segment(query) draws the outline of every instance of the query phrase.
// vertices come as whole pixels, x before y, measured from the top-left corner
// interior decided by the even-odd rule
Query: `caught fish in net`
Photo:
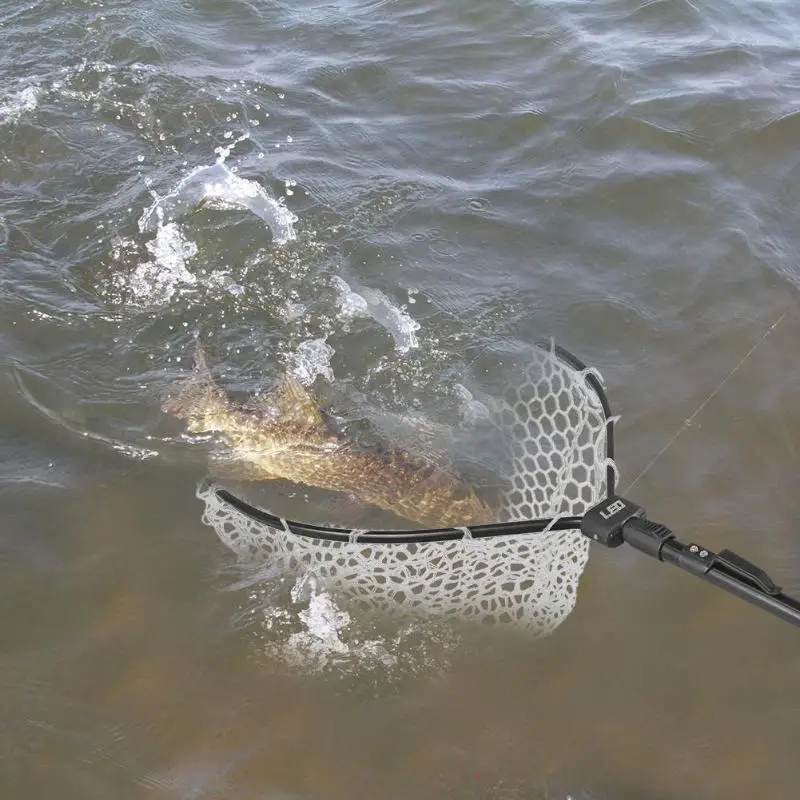
[[[506,458],[506,484],[491,502],[455,475],[401,449],[368,453],[329,428],[303,388],[287,382],[254,415],[240,415],[206,372],[186,384],[165,407],[188,421],[189,429],[221,432],[240,469],[252,478],[288,478],[306,485],[335,490],[353,489],[360,476],[373,475],[357,489],[362,499],[419,525],[412,530],[348,529],[295,522],[254,505],[210,482],[198,491],[206,507],[204,518],[228,547],[244,558],[267,561],[272,567],[312,577],[321,586],[364,607],[432,617],[456,617],[521,626],[540,636],[552,632],[575,607],[578,585],[592,541],[611,548],[626,544],[660,561],[669,563],[800,627],[800,600],[786,594],[762,569],[727,548],[717,552],[696,543],[682,543],[668,526],[649,520],[641,507],[615,493],[613,422],[601,377],[565,350],[554,345],[536,347],[517,381],[494,406],[494,424]]]
[[[251,415],[232,420],[226,415],[238,412],[205,372],[175,393],[165,408],[188,421],[189,430],[221,431],[239,474],[256,480],[280,477],[340,492],[361,475],[372,476],[360,490],[362,499],[418,524],[414,530],[351,530],[294,522],[253,505],[211,481],[197,491],[205,506],[204,519],[231,550],[248,560],[269,563],[271,569],[310,575],[330,592],[365,608],[430,617],[454,616],[492,623],[511,623],[542,635],[551,632],[573,609],[590,542],[580,531],[581,516],[614,491],[613,426],[600,376],[559,347],[534,347],[516,385],[493,404],[492,421],[504,455],[505,486],[489,500],[452,474],[404,451],[386,450],[368,454],[329,430],[303,388],[286,382]]]

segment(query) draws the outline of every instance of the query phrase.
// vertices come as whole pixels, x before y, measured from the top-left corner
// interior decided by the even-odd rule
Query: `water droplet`
[[[480,212],[488,210],[491,206],[491,204],[487,199],[483,198],[472,198],[468,201],[468,205],[471,210],[476,212]]]

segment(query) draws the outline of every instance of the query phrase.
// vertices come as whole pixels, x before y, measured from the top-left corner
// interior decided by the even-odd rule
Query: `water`
[[[551,637],[361,617],[319,587],[239,564],[203,520],[195,490],[206,474],[206,443],[188,440],[158,409],[164,392],[190,368],[196,339],[205,341],[228,388],[239,394],[259,392],[289,371],[332,399],[346,397],[385,428],[429,441],[480,419],[511,358],[539,338],[552,336],[602,371],[620,419],[617,454],[624,489],[643,471],[630,496],[691,540],[740,551],[800,594],[800,553],[794,540],[798,438],[796,342],[798,125],[800,13],[793,3],[471,2],[100,2],[5,2],[0,9],[0,490],[3,526],[0,535],[0,782],[9,796],[76,798],[705,798],[796,797],[798,638],[793,628],[630,550],[591,551],[574,612]],[[714,395],[715,390],[757,342],[759,347]]]

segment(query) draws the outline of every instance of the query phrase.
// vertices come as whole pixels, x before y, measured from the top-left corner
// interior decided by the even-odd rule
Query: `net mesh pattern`
[[[212,526],[224,544],[244,559],[266,562],[275,569],[313,575],[327,589],[364,608],[432,616],[454,615],[486,622],[514,624],[544,635],[559,625],[575,606],[578,581],[588,558],[589,541],[577,530],[546,530],[542,532],[476,539],[464,528],[464,537],[453,541],[405,544],[359,544],[357,531],[344,543],[302,537],[253,519],[222,501],[209,483],[199,487],[198,496],[205,504],[204,522]],[[508,453],[509,481],[498,516],[504,521],[580,516],[607,495],[608,460],[606,442],[608,423],[601,400],[589,380],[590,371],[576,368],[552,351],[536,348],[519,381],[495,406],[494,417]]]

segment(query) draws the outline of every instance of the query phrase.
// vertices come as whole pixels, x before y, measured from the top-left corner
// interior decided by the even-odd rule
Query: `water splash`
[[[295,604],[299,603],[304,594],[308,594],[307,607],[298,613],[298,618],[304,629],[291,635],[287,641],[287,652],[302,663],[296,666],[312,666],[315,671],[320,671],[332,661],[347,655],[348,647],[342,639],[345,630],[350,624],[352,619],[349,613],[338,608],[334,599],[319,587],[314,578],[309,576],[298,579],[292,589],[291,598]]]
[[[158,228],[155,240],[145,244],[153,260],[139,264],[130,277],[128,287],[137,303],[145,305],[158,305],[167,303],[181,286],[197,284],[196,277],[187,269],[186,262],[197,254],[198,250],[196,243],[187,240],[177,223],[170,223]]]
[[[295,238],[294,223],[298,218],[256,181],[243,178],[231,171],[222,159],[213,164],[196,168],[178,182],[174,189],[164,196],[156,198],[150,207],[145,210],[139,221],[139,230],[143,233],[156,231],[160,226],[176,221],[202,204],[220,210],[248,210],[267,224],[276,244],[283,244]]]
[[[0,124],[17,122],[24,114],[35,110],[39,102],[41,94],[41,88],[37,85],[31,85],[10,95],[2,102],[0,102]]]
[[[181,178],[175,186],[162,197],[153,192],[153,202],[141,214],[138,223],[140,234],[155,233],[155,239],[145,244],[152,259],[138,265],[130,277],[126,288],[133,294],[135,302],[145,305],[162,305],[168,303],[181,286],[194,286],[201,282],[210,288],[219,288],[234,295],[244,294],[245,288],[226,273],[212,272],[200,281],[187,267],[187,262],[198,254],[198,246],[187,237],[180,225],[180,220],[202,205],[221,210],[247,210],[263,221],[271,232],[275,243],[281,245],[295,238],[294,225],[297,217],[255,180],[242,178],[224,163],[238,144],[250,137],[247,132],[234,139],[232,133],[228,131],[229,144],[216,148],[217,159],[214,164],[197,167]]]
[[[347,282],[339,276],[333,276],[333,284],[337,291],[340,315],[345,321],[357,317],[364,317],[369,316],[368,306],[366,300],[359,294],[353,291]]]
[[[407,621],[386,631],[386,622],[361,620],[340,606],[335,597],[321,586],[313,576],[305,575],[297,578],[291,587],[288,603],[261,602],[269,591],[262,585],[250,592],[249,598],[255,605],[249,613],[258,633],[258,658],[267,665],[304,674],[328,675],[342,678],[357,677],[361,683],[369,676],[373,681],[392,682],[411,674],[444,672],[448,667],[448,659],[459,644],[461,638],[452,627],[414,621]]]
[[[394,340],[396,349],[399,353],[404,354],[417,347],[419,343],[415,332],[420,329],[420,324],[413,320],[405,310],[397,307],[379,290],[371,289],[364,289],[363,294],[370,316],[390,333]]]
[[[388,331],[394,339],[395,349],[401,354],[405,354],[419,345],[416,333],[421,327],[405,310],[396,306],[381,291],[370,288],[363,288],[360,294],[353,291],[347,282],[337,276],[334,279],[334,285],[338,292],[340,314],[345,320],[361,316],[368,316]]]
[[[311,384],[318,375],[323,376],[330,384],[335,380],[330,361],[336,350],[327,343],[325,337],[301,342],[293,357],[294,364],[290,371],[291,375],[304,385]]]

